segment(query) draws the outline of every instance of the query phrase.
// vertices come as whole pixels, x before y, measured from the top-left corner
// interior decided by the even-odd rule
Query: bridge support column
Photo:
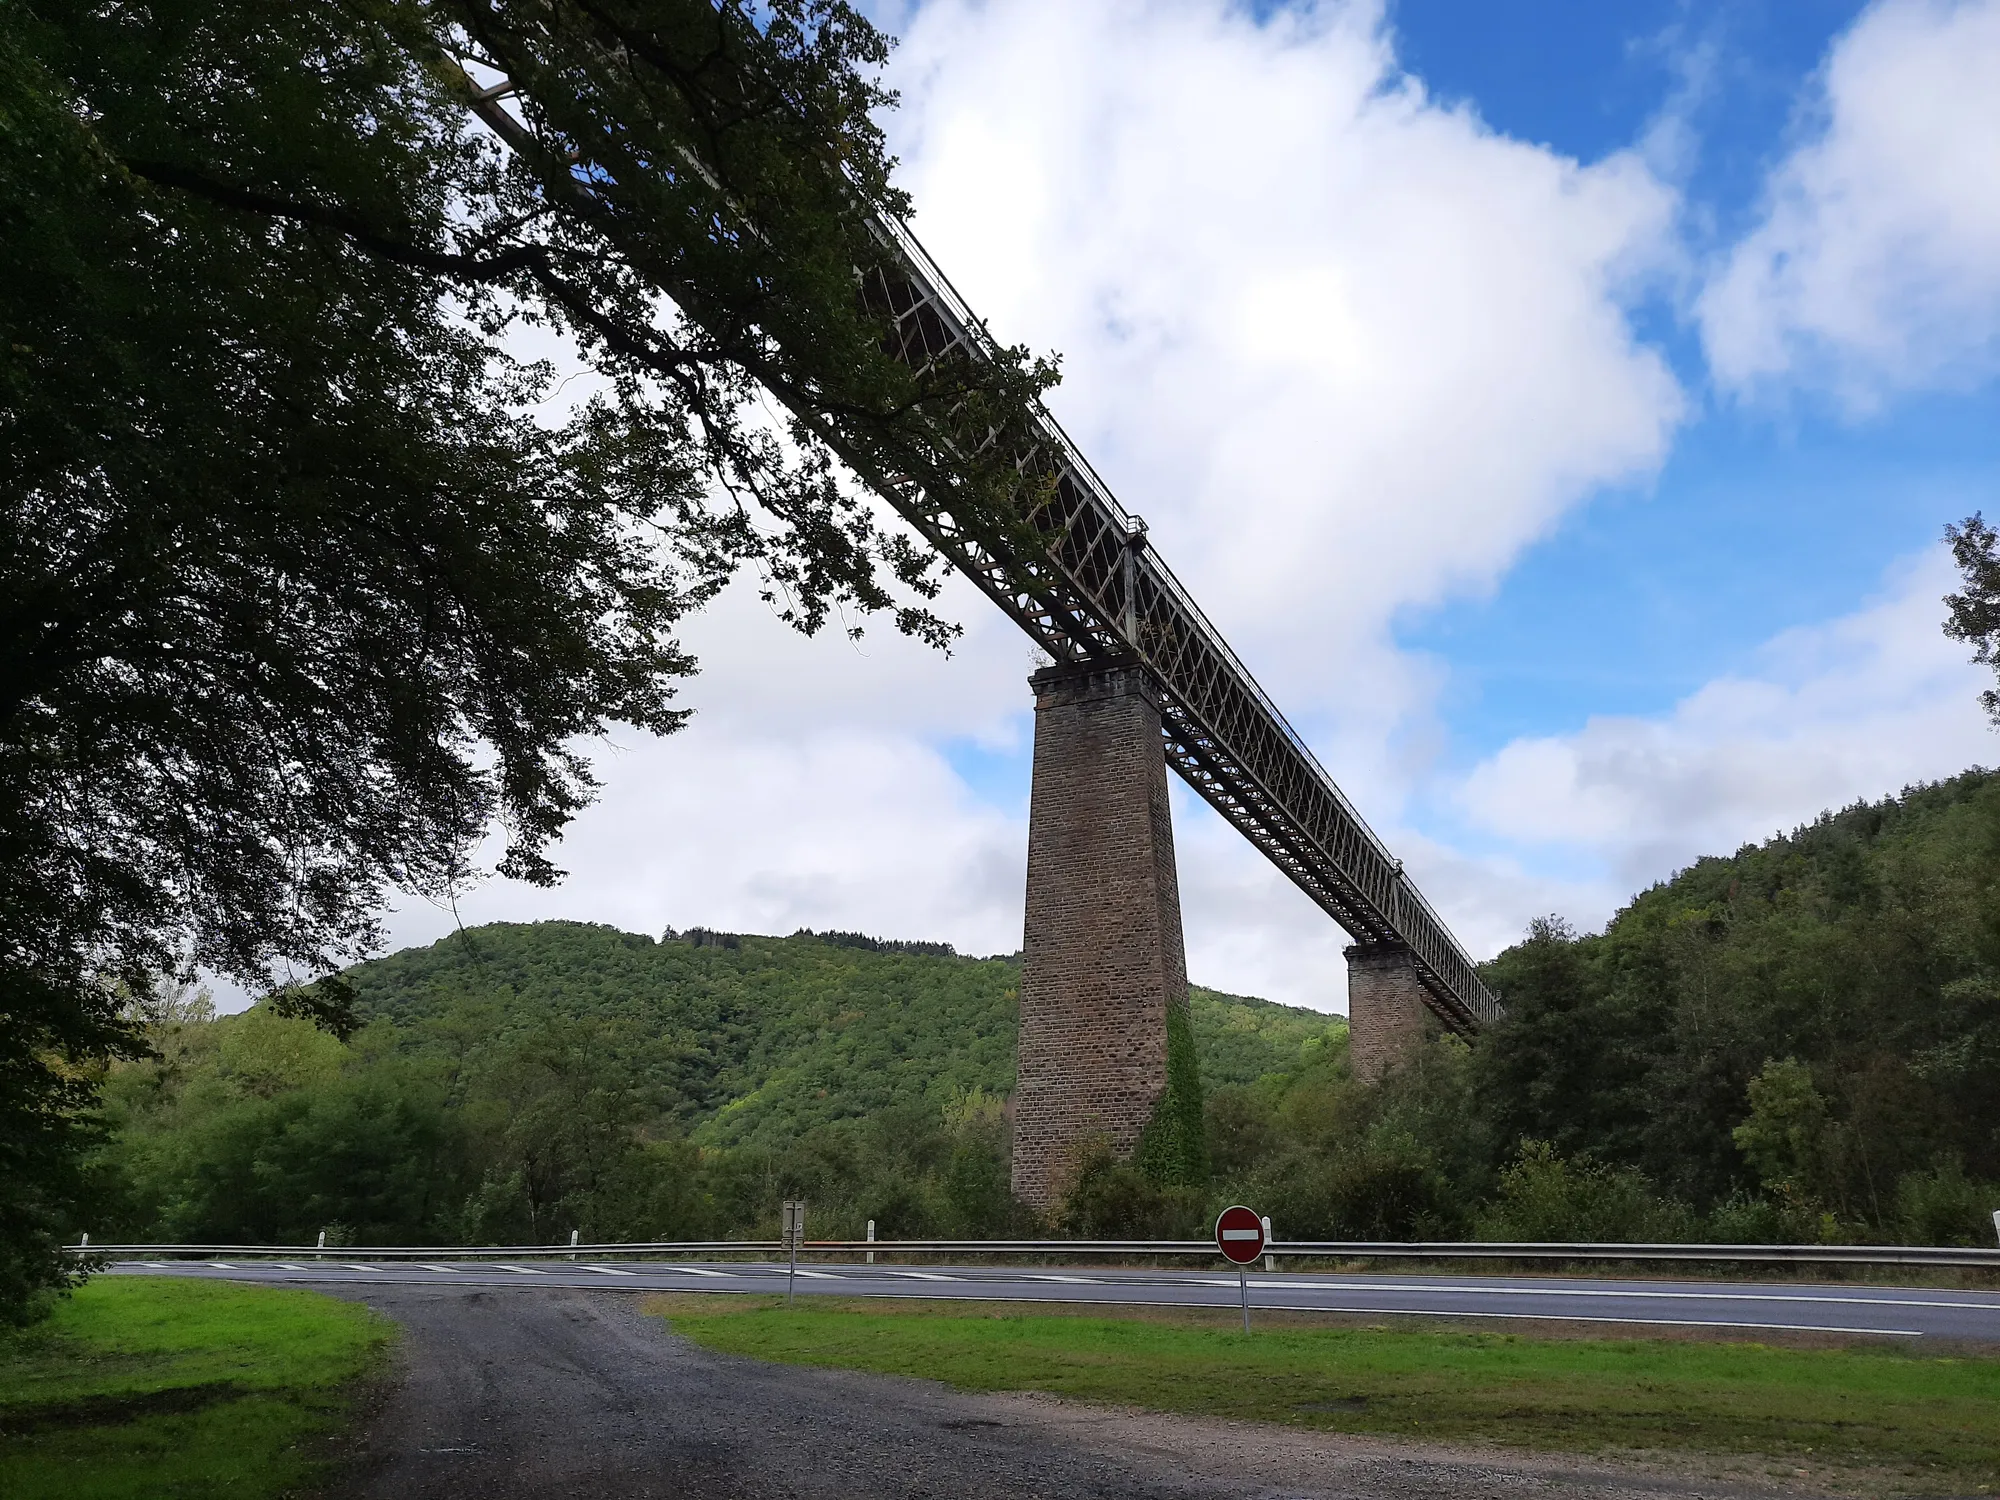
[[[1396,944],[1348,946],[1349,1058],[1356,1079],[1372,1084],[1393,1068],[1413,1059],[1433,1026],[1424,988],[1406,948]]]
[[[1157,688],[1144,668],[1135,663],[1047,668],[1029,679],[1037,700],[1016,1094],[1013,1109],[1012,1183],[1015,1194],[1037,1209],[1052,1208],[1066,1188],[1080,1145],[1103,1138],[1120,1157],[1134,1152],[1168,1089],[1170,1023],[1184,1036],[1185,1068],[1193,1067],[1184,952]],[[1195,1149],[1199,1150],[1199,1081],[1193,1084]]]

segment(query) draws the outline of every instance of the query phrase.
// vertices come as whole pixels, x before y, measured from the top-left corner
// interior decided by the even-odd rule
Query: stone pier
[[[1406,948],[1391,945],[1347,947],[1350,1062],[1356,1079],[1370,1083],[1414,1057],[1434,1025],[1421,982]]]
[[[1130,663],[1051,667],[1033,675],[1036,718],[1016,1093],[1013,1102],[1012,1188],[1025,1202],[1044,1210],[1060,1199],[1080,1143],[1104,1138],[1121,1157],[1132,1153],[1168,1083],[1168,1014],[1187,1005],[1187,984],[1157,688],[1141,665]]]

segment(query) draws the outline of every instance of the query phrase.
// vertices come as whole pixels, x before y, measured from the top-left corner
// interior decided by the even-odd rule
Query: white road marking
[[[206,1264],[213,1268],[226,1270],[235,1269],[235,1267],[229,1263],[215,1262],[210,1262]]]
[[[1024,1279],[1039,1281],[1073,1284],[1100,1285],[1106,1284],[1101,1280],[1097,1279],[1063,1275],[1030,1273]]]
[[[962,1282],[964,1278],[946,1275],[939,1273],[930,1273],[918,1271],[888,1271],[887,1275],[910,1279],[920,1279],[929,1281],[952,1282]]]
[[[733,1278],[735,1273],[726,1272],[704,1268],[683,1266],[667,1266],[662,1269],[694,1275],[708,1277]]]
[[[438,1263],[424,1263],[421,1268],[437,1272],[457,1274],[461,1268],[457,1266]]]
[[[846,1279],[834,1273],[800,1269],[795,1274],[801,1278],[822,1279]]]
[[[1320,1283],[1271,1280],[1253,1283],[1262,1288],[1314,1291],[1333,1291],[1376,1294],[1445,1294],[1711,1301],[1716,1302],[1762,1302],[1951,1308],[1961,1310],[2000,1311],[2000,1303],[1976,1302],[1961,1300],[1928,1300],[1906,1297],[1873,1297],[1778,1293],[1742,1293],[1707,1290],[1671,1291],[1640,1289],[1497,1286],[1386,1286],[1357,1283]]]
[[[301,1265],[289,1263],[275,1263],[275,1268],[296,1272],[305,1272],[308,1268]]]
[[[592,1265],[581,1266],[580,1269],[610,1276],[634,1276],[636,1273],[623,1269]]]
[[[538,1275],[547,1274],[545,1270],[517,1265],[501,1263],[495,1263],[496,1268],[522,1274],[531,1274]]]

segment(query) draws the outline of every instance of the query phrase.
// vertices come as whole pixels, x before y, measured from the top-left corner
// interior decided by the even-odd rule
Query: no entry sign
[[[1226,1209],[1220,1214],[1216,1223],[1215,1236],[1220,1253],[1233,1263],[1247,1266],[1264,1253],[1265,1237],[1261,1217],[1248,1207],[1237,1205]]]

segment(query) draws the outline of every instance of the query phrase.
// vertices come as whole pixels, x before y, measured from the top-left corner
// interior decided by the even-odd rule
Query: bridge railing
[[[1267,1253],[1282,1259],[1429,1261],[1655,1262],[1691,1264],[2000,1267],[2000,1248],[1857,1245],[1757,1245],[1534,1242],[1371,1242],[1273,1241]],[[779,1240],[480,1246],[346,1246],[209,1244],[81,1244],[64,1247],[71,1255],[166,1261],[196,1259],[435,1261],[606,1259],[639,1256],[660,1259],[684,1259],[702,1256],[780,1256],[790,1248]],[[817,1255],[878,1255],[892,1257],[1097,1257],[1219,1260],[1212,1240],[822,1240],[803,1242],[802,1252]]]

